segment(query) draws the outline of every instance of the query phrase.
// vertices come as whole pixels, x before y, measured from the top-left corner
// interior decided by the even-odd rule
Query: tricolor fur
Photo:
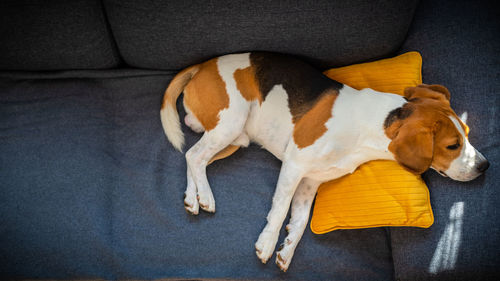
[[[176,98],[184,91],[185,124],[197,132],[204,132],[202,139],[186,152],[187,167],[187,186],[184,203],[187,211],[197,215],[200,207],[207,212],[215,212],[215,202],[206,175],[206,166],[215,159],[223,158],[242,146],[247,147],[250,141],[260,144],[283,162],[267,224],[255,244],[257,256],[265,263],[272,256],[282,225],[291,204],[291,219],[286,228],[289,233],[277,255],[276,262],[281,269],[286,271],[307,223],[311,206],[318,187],[323,182],[337,178],[352,172],[362,163],[377,159],[396,160],[405,168],[415,173],[421,173],[430,168],[457,180],[470,180],[481,174],[488,166],[486,159],[469,144],[467,137],[467,128],[450,107],[448,89],[438,85],[423,85],[406,89],[405,97],[393,94],[377,92],[371,89],[357,90],[330,79],[309,65],[294,58],[272,53],[257,52],[222,56],[183,70],[173,79],[166,91],[161,112],[161,119],[167,137],[178,150],[182,150],[183,138],[175,105]]]

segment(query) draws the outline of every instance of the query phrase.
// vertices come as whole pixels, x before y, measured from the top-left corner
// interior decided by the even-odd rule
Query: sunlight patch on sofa
[[[449,221],[438,243],[429,267],[429,272],[435,274],[442,271],[454,269],[456,263],[461,242],[464,208],[464,202],[455,202],[450,210],[449,217]]]
[[[463,123],[467,124],[468,114],[465,110],[459,117]]]

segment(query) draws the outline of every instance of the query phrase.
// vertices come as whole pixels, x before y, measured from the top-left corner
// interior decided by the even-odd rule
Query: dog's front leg
[[[255,245],[256,249],[256,253],[260,260],[264,263],[271,257],[276,245],[281,227],[288,211],[292,199],[296,189],[304,174],[304,170],[290,161],[284,161],[282,165],[275,193],[273,197],[271,209],[267,217],[267,224],[261,233]]]
[[[309,220],[309,216],[312,204],[318,188],[321,182],[313,180],[309,178],[303,178],[294,195],[291,207],[291,216],[289,224],[286,227],[288,234],[276,255],[276,263],[282,271],[286,271],[288,269],[296,248],[303,234]]]

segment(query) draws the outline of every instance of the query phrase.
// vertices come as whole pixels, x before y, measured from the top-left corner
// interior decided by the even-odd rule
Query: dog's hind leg
[[[192,178],[197,190],[197,199],[201,208],[208,212],[215,212],[215,201],[206,176],[206,167],[211,159],[219,152],[231,144],[241,136],[243,131],[247,116],[248,108],[240,108],[240,110],[229,110],[220,114],[220,120],[216,127],[209,131],[206,131],[200,140],[186,152],[186,159],[188,168]],[[186,191],[186,197],[190,196],[192,202],[193,189],[189,184],[188,178],[188,187]],[[194,206],[192,203],[185,207],[189,212],[189,207]]]
[[[188,165],[187,170],[187,187],[185,193],[184,202],[185,210],[191,214],[196,215],[199,213],[199,203],[197,197],[197,188],[195,183],[190,169]]]
[[[276,255],[276,263],[283,272],[287,270],[293,256],[295,250],[301,238],[309,220],[309,216],[312,204],[318,188],[320,184],[320,182],[307,178],[304,178],[299,185],[294,195],[291,207],[291,216],[289,224],[286,227],[288,234]]]

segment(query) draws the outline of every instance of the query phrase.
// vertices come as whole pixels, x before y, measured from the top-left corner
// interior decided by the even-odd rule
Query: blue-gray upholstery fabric
[[[194,0],[172,1],[148,0],[144,1],[126,0],[103,0],[110,24],[121,54],[126,63],[134,67],[157,69],[178,69],[224,54],[251,51],[271,51],[301,56],[320,67],[340,66],[382,57],[394,52],[401,46],[409,28],[417,2],[417,0],[402,1],[398,0],[342,0],[330,1],[326,0],[306,1],[289,0],[273,1],[267,0],[249,1],[243,0],[211,1],[198,1]]]
[[[459,115],[466,112],[468,116],[467,122],[471,129],[469,137],[471,143],[489,159],[491,166],[485,175],[471,182],[461,183],[439,176],[434,170],[424,174],[424,180],[429,186],[435,219],[434,225],[430,229],[398,228],[391,228],[391,240],[394,259],[396,278],[402,280],[500,280],[500,192],[499,188],[500,176],[500,130],[499,126],[500,92],[500,26],[498,6],[492,1],[438,1],[427,0],[421,1],[407,39],[401,51],[418,50],[423,56],[423,79],[425,83],[446,85],[451,93],[451,105]]]
[[[0,70],[52,70],[75,69],[104,69],[118,66],[120,61],[116,47],[107,24],[100,0],[52,0],[48,1],[38,0],[2,0],[0,4]]]
[[[315,235],[307,228],[288,272],[282,274],[272,260],[264,266],[255,255],[254,243],[265,224],[281,163],[269,153],[254,145],[208,167],[208,177],[216,199],[217,213],[191,216],[184,211],[183,194],[186,185],[185,158],[168,143],[161,128],[159,113],[162,95],[173,73],[131,70],[116,71],[84,71],[48,74],[38,73],[0,73],[0,214],[0,278],[99,278],[112,279],[135,278],[143,279],[164,278],[222,278],[276,280],[389,280],[393,278],[393,265],[388,233],[383,228],[354,231],[337,231],[321,236]],[[193,145],[199,137],[184,126],[187,146]]]
[[[0,69],[27,70],[97,69],[118,66],[120,62],[112,37],[125,62],[138,68],[177,69],[223,53],[252,50],[265,50],[292,53],[324,68],[415,50],[423,55],[423,82],[442,84],[451,89],[453,106],[459,114],[467,111],[471,142],[492,162],[487,174],[470,183],[457,183],[430,171],[423,176],[430,189],[435,222],[431,228],[380,228],[357,230],[341,230],[316,236],[307,228],[288,273],[280,273],[272,261],[263,266],[255,255],[253,245],[264,225],[281,164],[269,153],[254,145],[208,167],[208,176],[216,199],[217,213],[191,216],[184,211],[182,200],[186,182],[184,157],[167,142],[159,122],[159,108],[164,89],[176,71],[149,71],[132,69],[64,71],[58,72],[0,72],[0,269],[0,279],[25,278],[90,278],[123,279],[179,278],[183,279],[230,278],[245,280],[500,280],[500,250],[499,139],[498,117],[500,84],[499,11],[492,1],[421,1],[410,30],[406,35],[416,1],[316,1],[314,5],[303,1],[261,1],[253,6],[247,1],[203,1],[203,7],[192,1],[131,1],[127,0],[35,1],[0,2]],[[200,137],[184,128],[188,148]],[[106,16],[110,19],[111,32],[106,26]]]

